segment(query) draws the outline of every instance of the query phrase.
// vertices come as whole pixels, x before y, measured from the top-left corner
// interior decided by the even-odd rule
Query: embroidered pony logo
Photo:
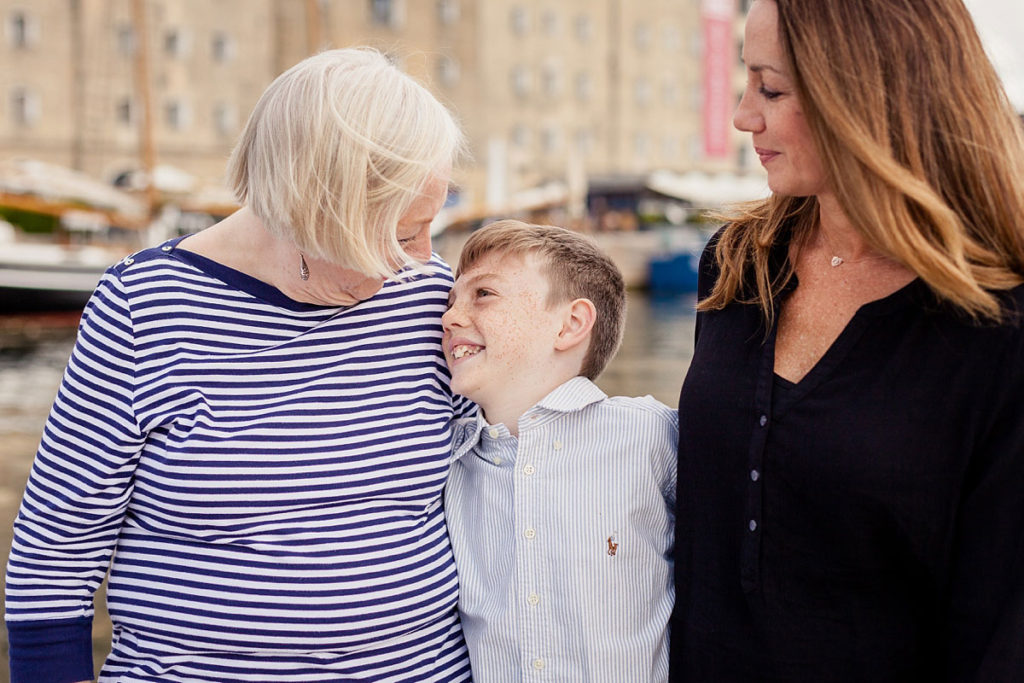
[[[610,556],[615,556],[617,552],[619,545],[618,540],[616,534],[613,534],[606,539],[607,547],[607,554]]]

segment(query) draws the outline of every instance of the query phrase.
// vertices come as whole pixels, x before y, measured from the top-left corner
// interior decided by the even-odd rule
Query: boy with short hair
[[[453,465],[444,499],[460,582],[460,611],[476,683],[534,680],[602,683],[668,681],[668,621],[673,606],[672,563],[678,413],[651,398],[608,397],[592,383],[616,351],[621,340],[625,303],[624,284],[617,268],[588,238],[561,228],[501,220],[475,232],[464,246],[443,324],[445,356],[452,373],[452,390],[477,402],[480,415],[455,422]]]

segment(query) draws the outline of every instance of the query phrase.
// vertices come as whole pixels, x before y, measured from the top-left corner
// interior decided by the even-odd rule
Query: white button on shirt
[[[488,426],[482,418],[457,421],[454,460],[444,499],[460,582],[460,611],[476,683],[503,683],[532,680],[572,683],[664,682],[668,679],[667,626],[673,603],[671,560],[678,414],[652,398],[609,398],[587,379],[577,377],[552,392],[520,419],[517,439],[502,425]],[[491,463],[496,456],[510,465],[500,468]]]

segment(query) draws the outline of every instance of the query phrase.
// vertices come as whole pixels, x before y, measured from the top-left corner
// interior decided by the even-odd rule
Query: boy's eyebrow
[[[468,283],[473,283],[481,280],[490,279],[500,279],[500,277],[497,273],[487,272],[482,273],[478,273],[468,277],[466,277],[465,282]],[[459,279],[463,279],[461,276]]]

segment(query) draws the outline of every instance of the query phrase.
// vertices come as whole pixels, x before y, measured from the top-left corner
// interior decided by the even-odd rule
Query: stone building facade
[[[469,136],[472,159],[457,172],[466,197],[478,203],[553,181],[576,183],[583,177],[645,174],[657,170],[738,171],[743,164],[742,153],[707,159],[702,147],[702,0],[0,0],[0,155],[28,156],[77,168],[108,181],[140,167],[148,139],[155,163],[181,168],[207,184],[220,183],[227,156],[246,117],[264,87],[281,71],[317,49],[363,44],[376,46],[432,89],[461,118]],[[145,89],[138,78],[140,54],[147,56]],[[739,23],[737,19],[734,49],[739,91]],[[148,99],[152,125],[142,126]]]

